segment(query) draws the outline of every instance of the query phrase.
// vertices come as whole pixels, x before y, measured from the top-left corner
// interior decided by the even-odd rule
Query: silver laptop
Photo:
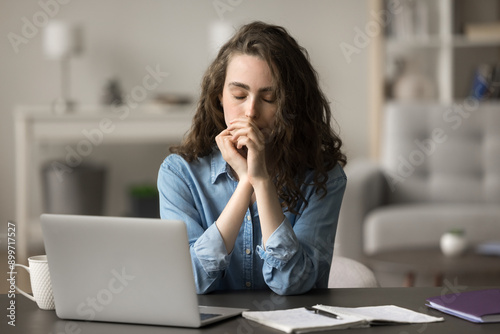
[[[44,214],[40,218],[51,279],[57,316],[66,319],[134,323],[187,327],[198,327],[241,314],[245,309],[199,306],[197,298],[185,224],[181,221],[155,219]]]

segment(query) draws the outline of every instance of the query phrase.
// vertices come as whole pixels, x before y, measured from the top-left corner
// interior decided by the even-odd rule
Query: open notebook
[[[318,314],[305,308],[299,308],[283,310],[262,312],[247,311],[242,313],[244,318],[255,321],[262,324],[288,333],[302,333],[332,329],[341,329],[365,327],[372,325],[378,325],[404,323],[423,323],[443,321],[443,318],[439,318],[430,316],[407,309],[392,305],[351,308],[339,307],[321,305],[317,305],[312,308],[335,314],[340,318],[336,319],[320,314]]]

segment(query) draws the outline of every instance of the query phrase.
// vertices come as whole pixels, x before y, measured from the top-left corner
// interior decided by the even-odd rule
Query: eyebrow
[[[249,91],[250,89],[250,87],[246,84],[239,82],[230,82],[228,85],[229,87],[234,86],[242,88]],[[270,87],[264,87],[259,89],[259,92],[272,92],[273,90],[273,88],[269,86]]]

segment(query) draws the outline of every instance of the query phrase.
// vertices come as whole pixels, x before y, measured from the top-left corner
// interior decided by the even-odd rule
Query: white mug
[[[30,274],[30,278],[33,296],[25,292],[16,286],[16,290],[31,300],[36,302],[39,308],[45,310],[54,310],[55,308],[54,300],[51,283],[48,265],[47,256],[45,255],[40,255],[36,256],[28,257],[29,267],[19,264],[15,264],[16,267],[21,267],[27,270]]]

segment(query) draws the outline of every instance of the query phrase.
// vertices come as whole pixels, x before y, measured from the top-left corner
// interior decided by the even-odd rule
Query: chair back
[[[340,256],[333,256],[329,279],[328,288],[356,288],[379,287],[378,282],[373,272],[363,264],[352,259]]]

